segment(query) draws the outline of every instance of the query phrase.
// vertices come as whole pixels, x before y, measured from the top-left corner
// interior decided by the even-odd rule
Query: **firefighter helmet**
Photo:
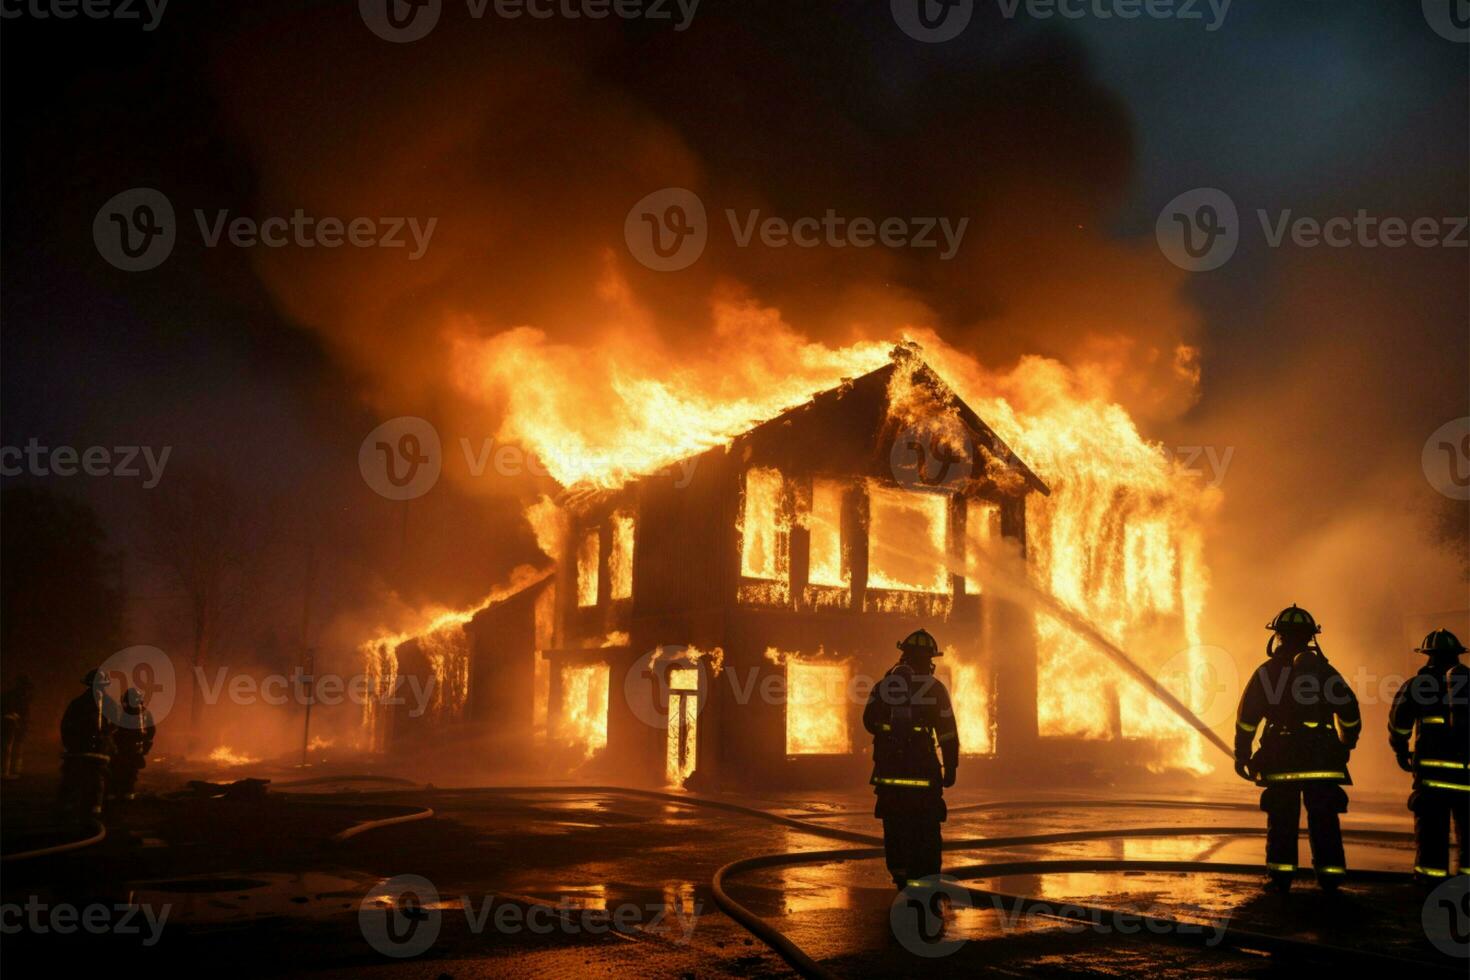
[[[1455,635],[1446,629],[1438,629],[1427,634],[1420,646],[1415,648],[1416,652],[1427,654],[1443,653],[1456,655],[1465,653],[1467,649]]]
[[[934,638],[926,630],[920,629],[913,632],[897,644],[898,649],[906,653],[916,653],[932,657],[943,656]]]
[[[1309,612],[1294,604],[1279,613],[1266,627],[1279,635],[1295,635],[1311,637],[1321,632],[1321,628]]]

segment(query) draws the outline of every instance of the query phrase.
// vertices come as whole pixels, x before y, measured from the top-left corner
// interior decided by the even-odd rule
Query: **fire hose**
[[[732,812],[791,827],[816,836],[874,845],[862,848],[769,854],[733,861],[716,870],[711,883],[716,905],[803,976],[833,980],[833,975],[797,946],[790,938],[730,896],[725,882],[747,872],[778,867],[881,858],[884,854],[880,837],[821,825],[724,800],[619,786],[590,785],[554,787],[542,786],[477,787],[436,790],[451,795],[609,794],[657,800],[684,806]],[[1102,872],[1198,873],[1260,876],[1258,866],[1197,861],[1045,859],[1039,860],[962,866],[948,873],[954,880],[1057,873]],[[1264,837],[1265,831],[1258,826],[1197,826],[1124,828],[954,840],[943,844],[946,851],[986,850],[1115,839],[1187,837]],[[1226,927],[1217,942],[1232,948],[1335,961],[1439,969],[1431,962]],[[1045,807],[1090,808],[1141,806],[1150,808],[1256,810],[1248,804],[1183,802],[1155,799],[1134,801],[1073,799],[1067,800],[1001,801],[954,808],[951,812]],[[971,898],[1013,902],[1022,911],[1059,917],[1049,904],[1029,896],[1018,896],[970,886],[960,886]],[[1158,940],[1189,941],[1204,935],[1197,924],[1150,915],[1166,932],[1139,933]],[[1406,884],[1414,879],[1406,872],[1350,871],[1346,880]],[[1412,834],[1389,831],[1344,830],[1345,838],[1383,842],[1411,842]],[[1112,915],[1109,910],[1068,902],[1071,917]]]

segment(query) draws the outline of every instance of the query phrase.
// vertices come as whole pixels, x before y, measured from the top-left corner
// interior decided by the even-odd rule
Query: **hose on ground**
[[[90,821],[90,834],[85,838],[47,847],[0,856],[0,862],[7,863],[66,853],[99,844],[106,839],[107,829],[101,822],[94,819]]]
[[[435,790],[450,795],[608,794],[659,800],[689,807],[715,809],[745,815],[796,829],[816,836],[873,845],[865,848],[771,854],[734,861],[717,870],[711,883],[716,904],[804,976],[822,978],[833,976],[785,935],[728,895],[726,881],[751,871],[775,867],[881,858],[884,854],[881,837],[821,825],[755,808],[712,798],[608,785],[580,786],[501,786]],[[1208,837],[1263,837],[1265,831],[1259,826],[1147,827],[1065,832],[954,840],[944,844],[945,851],[968,851],[1127,838]],[[1144,871],[1249,875],[1261,875],[1259,866],[1204,862],[1038,860],[998,865],[976,865],[952,869],[951,876],[958,878],[994,877],[1004,874],[1036,874],[1059,873],[1088,867],[1113,871]],[[1433,964],[1233,928],[1225,930],[1223,942],[1233,947],[1338,960],[1420,966]],[[1044,808],[1112,808],[1137,806],[1158,809],[1256,811],[1257,807],[1246,803],[1173,801],[1160,799],[1116,800],[1063,799],[991,802],[951,808],[950,812]],[[1390,831],[1345,830],[1345,838],[1379,842],[1412,841],[1412,834]],[[972,897],[1011,900],[1032,911],[1045,906],[1036,899],[967,887]],[[1358,871],[1349,873],[1349,880],[1403,883],[1413,880],[1406,873]],[[1186,923],[1151,917],[1170,931],[1163,936],[1150,931],[1149,936],[1162,939],[1191,937]],[[1071,903],[1072,907],[1097,916],[1112,913]]]

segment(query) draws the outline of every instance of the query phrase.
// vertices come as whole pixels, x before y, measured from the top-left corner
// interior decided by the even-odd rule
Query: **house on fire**
[[[867,741],[860,722],[868,686],[896,661],[896,642],[915,628],[928,628],[946,651],[938,666],[955,699],[964,754],[1002,761],[1027,757],[1037,741],[1036,657],[1030,616],[971,577],[978,549],[997,548],[1025,556],[1027,495],[1050,491],[910,348],[898,348],[891,364],[835,387],[708,452],[615,489],[564,493],[560,502],[560,561],[524,588],[483,608],[464,627],[468,679],[461,724],[561,754],[567,766],[605,764],[622,776],[652,783],[726,787],[831,784],[865,778]],[[421,662],[413,640],[399,654]],[[402,718],[393,738],[409,734]]]

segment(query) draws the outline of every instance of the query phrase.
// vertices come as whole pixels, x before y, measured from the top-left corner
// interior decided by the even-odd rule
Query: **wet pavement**
[[[169,910],[157,944],[136,950],[135,962],[174,966],[204,956],[217,972],[451,977],[517,975],[790,976],[787,964],[716,907],[710,883],[718,867],[753,855],[863,847],[745,815],[611,793],[562,794],[392,787],[346,781],[276,789],[265,802],[143,799],[115,816],[107,845],[72,855],[6,866],[4,902],[129,904]],[[816,862],[750,872],[726,882],[730,896],[769,922],[836,976],[949,975],[1226,977],[1269,976],[1306,965],[1283,955],[1215,946],[1206,940],[1224,926],[1406,958],[1431,965],[1455,965],[1423,937],[1424,891],[1405,885],[1350,885],[1333,901],[1304,880],[1289,897],[1263,894],[1258,876],[1123,871],[1012,875],[967,882],[999,893],[1104,908],[1110,915],[1085,924],[992,898],[957,903],[946,915],[942,941],[916,953],[892,923],[895,894],[880,859]],[[1180,834],[946,852],[946,868],[1047,859],[1148,860],[1259,864],[1262,841],[1229,830],[1264,826],[1249,786],[1195,801],[1208,808],[1177,808],[1112,799],[1106,807],[1079,806],[1082,794],[1011,803],[1000,794],[952,793],[947,840],[1130,828],[1184,831]],[[793,795],[732,799],[740,804],[858,834],[877,834],[869,795],[827,793],[819,805]],[[1405,832],[1412,828],[1401,799],[1359,793],[1344,823],[1348,831]],[[1413,863],[1409,845],[1395,840],[1355,840],[1347,850],[1352,868],[1403,871]],[[432,807],[433,818],[374,829],[333,846],[326,839],[357,822],[413,812]],[[56,933],[26,929],[6,938],[6,954],[59,949]],[[11,790],[5,802],[8,840],[31,795]],[[98,934],[66,942],[67,951],[108,949],[119,937]],[[1164,919],[1198,928],[1194,938],[1167,935]],[[406,875],[418,900],[393,910]]]

